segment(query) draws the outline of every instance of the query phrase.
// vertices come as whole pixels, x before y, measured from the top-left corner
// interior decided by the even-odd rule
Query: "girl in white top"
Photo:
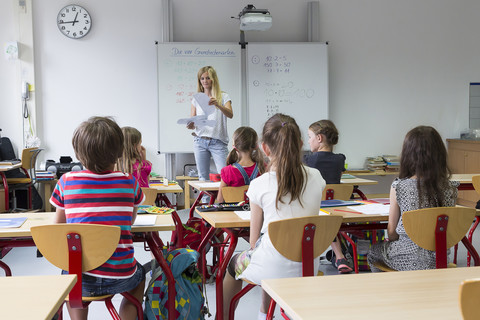
[[[247,195],[250,201],[251,211],[250,234],[249,240],[251,248],[233,257],[229,264],[228,271],[224,280],[224,319],[228,319],[228,307],[232,298],[242,287],[241,279],[246,279],[259,285],[262,279],[274,278],[301,277],[301,263],[289,260],[282,256],[273,246],[268,235],[268,224],[273,221],[305,216],[314,216],[319,214],[322,193],[326,183],[318,170],[307,167],[302,164],[301,155],[302,142],[300,129],[294,119],[289,116],[281,114],[276,114],[267,121],[263,129],[262,149],[270,161],[268,171],[251,182]],[[262,290],[262,302],[258,319],[265,319],[270,297]],[[317,270],[319,259],[315,259],[316,263],[315,270]]]
[[[205,93],[210,98],[209,105],[215,106],[215,111],[206,116],[208,120],[214,120],[215,124],[211,126],[196,127],[193,121],[187,124],[187,129],[194,129],[194,154],[200,180],[208,180],[210,169],[210,157],[213,158],[218,174],[226,164],[226,159],[228,152],[227,143],[228,145],[227,118],[233,118],[233,111],[230,98],[228,94],[221,91],[216,71],[212,66],[204,66],[198,72],[197,77],[198,81],[197,86],[197,91]],[[192,98],[191,117],[206,114],[194,97]]]

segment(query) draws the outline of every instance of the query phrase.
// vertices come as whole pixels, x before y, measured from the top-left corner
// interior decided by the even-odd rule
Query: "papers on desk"
[[[27,217],[20,217],[16,218],[0,218],[0,228],[18,228],[23,225],[23,224],[27,219]]]
[[[137,215],[137,216],[133,225],[134,226],[154,226],[156,222],[157,216],[158,215]]]
[[[251,211],[234,211],[237,216],[243,220],[251,220]]]
[[[367,204],[359,206],[347,207],[349,209],[359,212],[363,214],[380,215],[388,215],[389,211],[390,205],[378,204]]]
[[[200,182],[196,184],[199,188],[219,188],[220,186],[220,182]]]
[[[18,160],[14,159],[15,160],[4,160],[0,161],[0,165],[6,165],[4,166],[13,165],[20,163],[22,161]]]

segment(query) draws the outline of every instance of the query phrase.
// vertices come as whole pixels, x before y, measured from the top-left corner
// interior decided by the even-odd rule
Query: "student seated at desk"
[[[382,271],[374,266],[382,262],[389,267],[398,271],[432,269],[436,269],[436,261],[435,252],[424,249],[415,244],[406,234],[402,219],[403,212],[432,207],[452,207],[456,204],[458,182],[449,180],[450,172],[447,166],[447,151],[440,135],[434,128],[427,126],[419,126],[409,131],[406,136],[402,147],[399,178],[393,181],[390,192],[390,208],[388,225],[387,229],[389,241],[373,245],[368,253],[367,260],[372,272]]]
[[[131,173],[136,178],[140,185],[140,187],[149,187],[149,176],[152,169],[152,165],[150,161],[146,160],[146,150],[142,145],[142,135],[138,130],[132,127],[123,127],[122,130],[124,137],[124,146],[122,155],[117,162],[115,169],[127,173]]]
[[[254,129],[250,127],[240,127],[233,133],[233,148],[230,152],[227,158],[227,166],[221,169],[221,181],[217,198],[217,202],[221,203],[224,202],[222,192],[222,188],[228,186],[237,187],[247,185],[258,176],[264,173],[265,169],[263,159],[258,146],[258,136]]]
[[[345,155],[333,153],[333,146],[338,143],[338,130],[332,121],[328,120],[321,120],[310,124],[308,131],[310,149],[312,153],[304,156],[304,163],[310,167],[318,169],[325,180],[327,184],[340,184],[342,174],[345,169]],[[337,268],[340,273],[349,273],[353,271],[343,253],[338,236],[331,245],[335,255],[335,259],[332,259],[332,264]]]
[[[262,279],[292,277],[300,277],[302,273],[301,263],[291,261],[282,256],[273,246],[268,235],[268,224],[273,221],[304,216],[313,216],[318,215],[323,190],[325,186],[325,182],[318,170],[307,167],[302,164],[301,157],[302,140],[300,130],[294,119],[286,115],[276,114],[267,121],[263,129],[263,136],[262,149],[270,161],[268,171],[251,182],[247,195],[250,200],[251,211],[250,234],[249,240],[251,249],[234,256],[230,262],[224,281],[224,319],[228,319],[228,307],[232,298],[242,287],[241,279],[246,279],[259,285]],[[258,319],[265,319],[270,297],[262,290],[262,300]],[[319,259],[315,259],[317,270]]]
[[[117,249],[109,260],[101,266],[83,275],[83,296],[97,296],[125,292],[129,292],[141,302],[143,298],[144,288],[144,271],[142,266],[135,260],[132,236],[130,231],[137,214],[137,209],[144,197],[140,187],[132,175],[113,170],[116,162],[122,154],[123,146],[123,135],[119,126],[111,118],[93,117],[83,123],[75,130],[72,142],[76,157],[82,162],[86,170],[66,173],[60,178],[49,202],[56,207],[55,223],[89,223],[121,226],[121,236]],[[136,319],[136,306],[124,298],[119,311],[121,319]],[[88,307],[84,309],[74,309],[67,305],[71,319],[87,319]]]

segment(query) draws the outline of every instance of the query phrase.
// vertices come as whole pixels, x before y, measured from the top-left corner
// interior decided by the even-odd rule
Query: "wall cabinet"
[[[447,139],[448,151],[448,164],[453,174],[454,173],[480,173],[480,141],[472,140],[451,139]],[[476,203],[480,199],[480,195],[475,191],[459,191],[458,199],[457,203],[463,205],[471,207],[475,207]]]

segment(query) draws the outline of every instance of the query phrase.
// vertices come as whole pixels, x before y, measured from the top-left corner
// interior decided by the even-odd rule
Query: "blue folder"
[[[334,200],[322,200],[321,202],[321,206],[322,208],[329,207],[346,206],[359,205],[362,203],[353,201],[338,200],[332,199]]]

